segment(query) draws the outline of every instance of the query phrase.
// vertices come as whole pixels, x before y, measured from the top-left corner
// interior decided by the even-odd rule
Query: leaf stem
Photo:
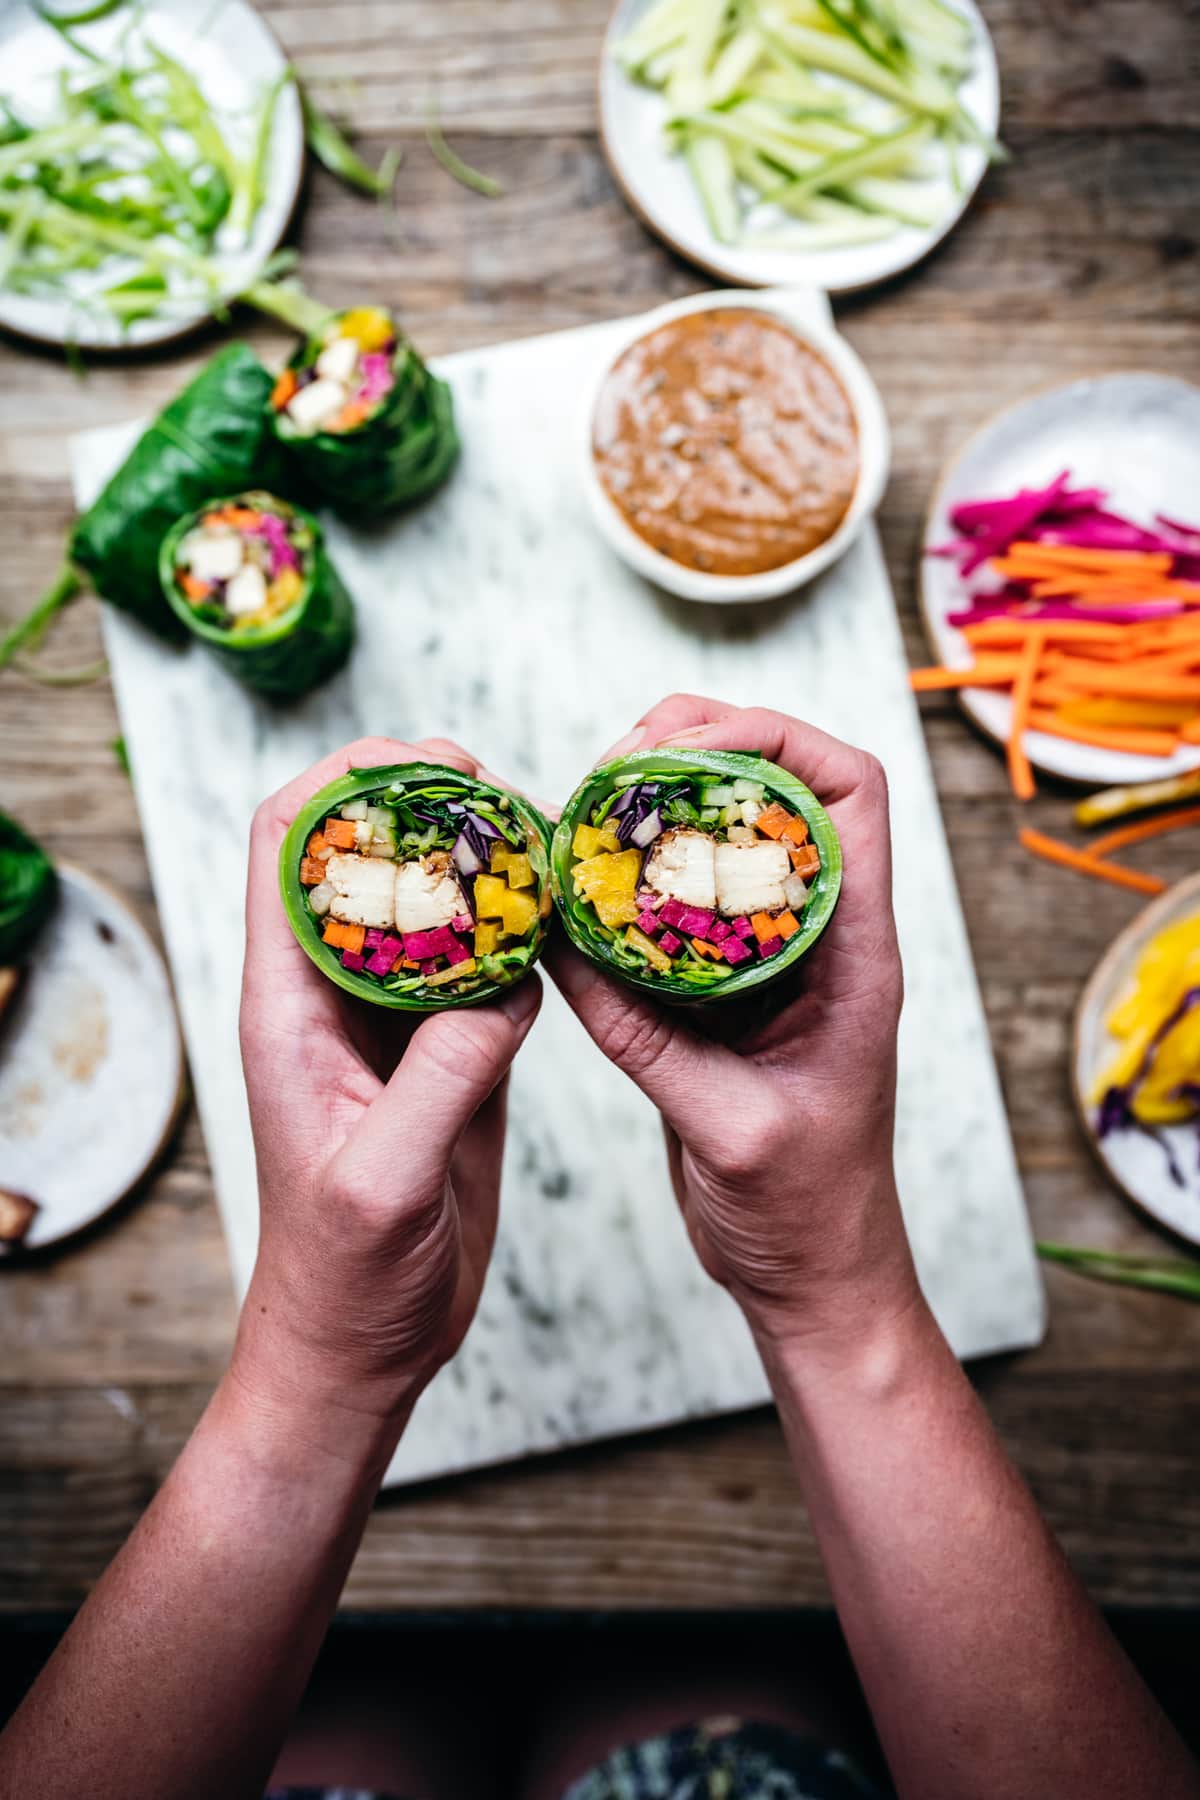
[[[50,622],[57,613],[84,591],[84,581],[80,572],[69,561],[64,563],[52,585],[23,620],[17,623],[0,642],[0,669],[6,666],[18,652],[27,647],[32,648],[40,642]]]

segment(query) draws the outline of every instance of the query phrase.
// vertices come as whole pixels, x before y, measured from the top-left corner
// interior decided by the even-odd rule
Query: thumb
[[[395,1170],[398,1154],[403,1154],[407,1172],[419,1182],[424,1178],[440,1188],[459,1139],[472,1118],[504,1078],[538,1014],[542,996],[541,980],[533,973],[497,1001],[480,1008],[445,1011],[426,1018],[416,1030],[387,1085],[372,1104],[355,1146],[358,1155],[369,1160],[378,1159],[379,1171]]]
[[[716,1154],[728,1138],[730,1117],[737,1118],[739,1107],[748,1111],[753,1096],[747,1089],[751,1080],[741,1059],[724,1046],[694,1033],[672,1012],[633,995],[593,967],[578,952],[559,941],[547,954],[547,964],[560,991],[600,1050],[633,1081],[660,1111],[670,1128],[700,1153]]]

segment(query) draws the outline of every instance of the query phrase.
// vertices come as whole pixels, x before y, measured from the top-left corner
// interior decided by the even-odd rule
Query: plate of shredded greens
[[[635,212],[676,251],[714,276],[747,286],[814,284],[832,293],[854,291],[897,275],[927,255],[959,221],[991,161],[998,160],[999,80],[992,42],[974,0],[618,0],[605,38],[600,83],[601,135],[613,174]]]
[[[156,344],[178,336],[248,287],[270,264],[295,207],[303,172],[304,129],[300,97],[281,48],[252,7],[241,0],[99,0],[54,10],[30,0],[12,0],[0,10],[0,325],[41,341],[90,349]]]

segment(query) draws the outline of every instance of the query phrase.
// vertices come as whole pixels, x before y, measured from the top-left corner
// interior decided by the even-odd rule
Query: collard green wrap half
[[[388,350],[391,387],[379,397],[364,403],[365,416],[350,428],[303,431],[296,426],[286,406],[279,403],[280,386],[269,412],[273,431],[293,474],[292,485],[316,503],[327,503],[346,517],[368,521],[422,498],[444,482],[460,451],[449,385],[434,375],[395,325]],[[308,338],[291,357],[285,375],[310,378],[318,358],[339,326],[364,316],[388,318],[374,309],[357,309],[352,313],[334,315],[321,332]]]
[[[39,845],[9,816],[0,811],[0,967],[10,966],[23,961],[52,908],[57,890],[57,876],[52,864]]]
[[[527,974],[541,953],[553,909],[549,875],[550,826],[535,807],[517,795],[444,765],[416,763],[355,770],[324,788],[299,811],[281,849],[280,880],[283,905],[300,945],[325,976],[356,997],[396,1010],[423,1013],[493,1000]],[[447,880],[458,898],[444,906]],[[384,869],[394,871],[390,902]],[[365,897],[357,885],[360,877],[370,882]]]
[[[692,1003],[729,999],[760,990],[794,968],[823,931],[833,912],[841,885],[842,849],[832,821],[810,789],[785,769],[746,752],[660,750],[639,753],[608,763],[587,776],[567,803],[553,838],[551,864],[554,897],[570,939],[593,963],[624,982],[665,1002]],[[757,885],[764,905],[739,904]],[[677,897],[674,885],[692,887],[692,899]]]
[[[345,663],[354,641],[354,606],[327,552],[321,527],[310,512],[270,494],[254,490],[223,499],[214,499],[176,521],[161,544],[158,575],[167,603],[183,624],[244,685],[280,700],[299,697],[324,681]],[[181,589],[177,561],[182,547],[203,521],[231,510],[259,512],[285,526],[294,568],[286,604],[243,619],[231,619],[217,599],[192,603]]]
[[[233,343],[218,353],[147,429],[91,507],[75,524],[69,547],[70,560],[87,573],[100,596],[164,637],[182,638],[185,626],[164,599],[159,579],[159,557],[163,538],[175,521],[211,496],[254,486],[270,487],[279,460],[265,412],[272,385],[270,375],[246,344]]]

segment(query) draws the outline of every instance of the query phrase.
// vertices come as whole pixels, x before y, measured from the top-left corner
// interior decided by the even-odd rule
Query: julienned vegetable
[[[664,92],[667,144],[684,158],[714,235],[721,243],[815,251],[888,237],[906,225],[927,230],[949,211],[959,184],[957,150],[964,143],[980,144],[994,157],[1000,153],[962,106],[957,92],[972,67],[976,38],[970,21],[943,0],[907,0],[903,8],[867,0],[657,0],[615,49],[628,76]]]
[[[1065,471],[1044,487],[1023,489],[1011,496],[963,503],[950,516],[956,539],[930,553],[957,559],[964,579],[986,567],[993,583],[969,593],[969,604],[949,614],[947,622],[962,633],[974,659],[963,667],[916,670],[911,680],[916,691],[979,687],[1009,690],[1013,700],[1007,753],[1013,789],[1022,800],[1034,795],[1034,780],[1024,736],[1031,730],[1134,755],[1169,758],[1182,746],[1200,743],[1200,529],[1158,515],[1151,525],[1140,525],[1108,509],[1103,489],[1072,486]]]
[[[11,818],[0,811],[0,970],[24,961],[30,953],[37,935],[48,918],[57,891],[57,877],[53,866],[38,844]]]
[[[1186,1178],[1163,1128],[1200,1120],[1200,916],[1190,916],[1166,926],[1154,936],[1141,953],[1134,972],[1132,988],[1111,1010],[1105,1022],[1108,1033],[1121,1047],[1094,1084],[1090,1099],[1096,1110],[1096,1130],[1101,1138],[1114,1131],[1134,1129],[1160,1137],[1173,1178],[1182,1186]]]
[[[354,636],[353,604],[325,550],[322,530],[311,514],[265,492],[253,491],[214,501],[177,521],[161,545],[160,580],[169,604],[184,623],[243,684],[274,697],[292,697],[306,693],[341,667],[349,654]]]
[[[549,874],[550,826],[522,797],[439,764],[405,764],[353,771],[314,795],[293,821],[281,850],[281,890],[287,915],[301,946],[322,972],[345,990],[378,1005],[419,1013],[481,1002],[495,997],[527,974],[542,949],[552,908]]]
[[[775,979],[811,948],[832,915],[841,883],[841,847],[831,820],[812,792],[788,771],[747,753],[683,751],[647,751],[607,764],[587,777],[569,801],[554,835],[551,866],[555,897],[571,939],[592,961],[630,984],[669,1000],[691,1002],[733,996]]]
[[[310,494],[355,517],[373,516],[420,498],[444,481],[459,451],[449,387],[431,373],[389,314],[375,307],[360,307],[333,316],[301,345],[274,385],[269,411],[275,432],[293,470]]]

